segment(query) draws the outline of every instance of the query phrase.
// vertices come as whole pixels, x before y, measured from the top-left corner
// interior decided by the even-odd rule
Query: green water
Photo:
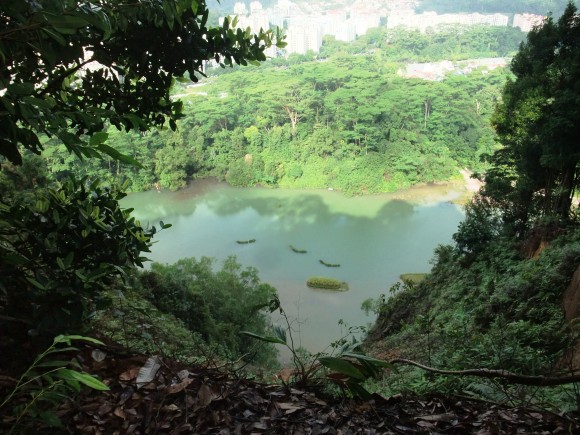
[[[242,265],[256,267],[262,280],[277,288],[283,307],[294,321],[296,340],[313,352],[319,350],[340,336],[339,318],[349,325],[366,325],[374,320],[360,310],[361,302],[370,297],[375,298],[385,293],[403,272],[429,272],[433,249],[439,244],[449,242],[463,216],[461,208],[449,202],[459,194],[440,186],[426,187],[397,194],[349,198],[332,191],[303,191],[235,188],[210,181],[201,181],[180,192],[146,192],[129,195],[123,202],[124,207],[133,207],[135,216],[143,223],[155,224],[160,220],[173,224],[172,228],[159,232],[149,258],[157,262],[170,263],[184,257],[212,256],[220,261],[233,254]],[[328,276],[348,282],[348,292],[316,291],[305,286],[307,278],[314,275]],[[342,265],[331,269],[321,264],[319,260]],[[290,245],[308,251],[304,255],[293,252]],[[255,243],[241,245],[235,241],[256,239]]]

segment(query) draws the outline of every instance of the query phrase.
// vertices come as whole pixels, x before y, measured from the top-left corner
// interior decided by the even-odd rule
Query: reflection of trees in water
[[[210,210],[219,216],[223,216],[234,215],[242,212],[247,209],[253,209],[258,215],[268,217],[277,216],[285,227],[293,227],[307,223],[323,223],[331,219],[332,215],[329,209],[320,196],[308,194],[301,195],[289,198],[236,196],[230,195],[230,190],[227,195],[213,196],[207,199],[206,204]]]
[[[416,206],[406,201],[399,199],[395,199],[386,203],[379,211],[375,219],[382,224],[392,228],[408,223],[415,212],[415,208]]]
[[[281,198],[277,197],[249,197],[245,195],[234,196],[236,192],[228,189],[224,192],[214,192],[205,202],[209,209],[219,216],[235,215],[251,208],[259,215],[265,217],[277,217],[279,229],[283,231],[291,231],[309,226],[327,226],[329,230],[345,230],[365,233],[371,226],[372,221],[375,221],[373,227],[380,225],[384,231],[390,229],[397,231],[406,223],[415,212],[415,205],[400,199],[391,200],[385,203],[376,216],[355,216],[345,213],[333,213],[320,195],[304,194],[292,197]]]

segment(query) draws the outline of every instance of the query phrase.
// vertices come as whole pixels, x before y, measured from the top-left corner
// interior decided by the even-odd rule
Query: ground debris
[[[368,402],[322,399],[307,391],[257,383],[202,366],[188,367],[159,357],[159,368],[146,386],[138,389],[136,375],[148,361],[147,357],[118,358],[108,355],[102,362],[86,357],[84,370],[96,375],[111,387],[109,392],[84,391],[72,402],[65,403],[58,413],[69,433],[103,434],[184,434],[188,433],[209,434],[361,434],[539,434],[580,433],[580,421],[548,412],[523,408],[510,408],[481,401],[445,395],[382,397],[376,394]]]

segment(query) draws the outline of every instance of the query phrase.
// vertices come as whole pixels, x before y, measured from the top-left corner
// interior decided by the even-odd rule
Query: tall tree
[[[207,27],[208,11],[205,0],[20,0],[0,2],[0,163],[22,164],[22,147],[37,154],[55,142],[44,137],[58,138],[68,150],[82,157],[101,157],[106,154],[118,160],[133,161],[131,157],[106,143],[111,140],[104,130],[108,123],[125,130],[143,131],[168,124],[174,130],[181,111],[181,103],[170,99],[169,92],[174,79],[188,74],[193,81],[203,72],[204,62],[214,59],[225,66],[265,60],[264,50],[273,43],[274,34],[269,31],[252,36],[249,31],[233,30],[227,19],[221,28]],[[19,318],[39,332],[69,332],[80,327],[98,302],[102,302],[105,290],[132,267],[142,265],[141,252],[148,251],[156,228],[145,229],[117,202],[125,195],[117,189],[100,187],[98,181],[69,181],[57,188],[34,192],[33,200],[21,201],[0,191],[0,313]]]
[[[535,217],[551,215],[564,220],[569,220],[574,192],[580,181],[578,177],[578,164],[580,160],[580,145],[577,134],[580,123],[580,20],[575,6],[570,2],[564,13],[556,23],[550,16],[542,26],[533,30],[512,62],[511,68],[515,77],[508,81],[503,91],[502,100],[497,107],[492,121],[503,147],[490,158],[492,167],[487,176],[486,195],[503,203],[505,219],[521,230]]]

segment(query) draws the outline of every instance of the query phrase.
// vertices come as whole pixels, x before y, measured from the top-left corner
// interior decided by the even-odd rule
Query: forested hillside
[[[434,34],[377,29],[350,46],[328,39],[320,56],[309,54],[265,63],[265,48],[285,45],[279,33],[232,31],[228,22],[212,28],[205,0],[98,0],[27,0],[0,3],[0,166],[0,431],[16,433],[108,431],[103,415],[115,420],[120,432],[147,433],[151,430],[209,433],[256,431],[293,431],[288,419],[299,416],[299,424],[336,431],[359,422],[362,414],[383,415],[369,426],[429,432],[442,421],[463,433],[465,419],[474,431],[516,431],[512,413],[487,402],[472,413],[448,413],[466,399],[432,402],[433,395],[410,409],[402,395],[386,400],[369,392],[466,394],[510,404],[562,411],[578,410],[577,302],[580,290],[569,285],[580,264],[580,236],[578,227],[579,149],[580,18],[571,2],[562,17],[532,31],[517,52],[522,34],[509,29],[451,27]],[[311,354],[294,341],[296,322],[288,318],[273,287],[259,281],[258,271],[229,258],[220,269],[210,258],[183,259],[172,265],[153,264],[148,272],[140,272],[158,230],[170,231],[171,223],[144,226],[119,204],[127,189],[179,188],[195,177],[215,176],[237,186],[333,187],[352,194],[393,190],[417,183],[445,180],[465,166],[480,171],[486,185],[465,209],[466,217],[449,245],[436,249],[432,272],[422,282],[397,284],[389,295],[367,303],[379,316],[366,344],[375,357],[365,354],[352,326],[322,354]],[[401,77],[407,63],[513,55],[509,71],[454,66],[443,80],[433,81]],[[272,377],[266,372],[275,363],[272,342],[286,347],[295,366]],[[227,72],[203,69],[210,58],[230,66],[262,62],[262,66]],[[550,431],[578,431],[578,423],[551,415]],[[276,379],[281,388],[259,387],[242,377],[250,373],[262,381]],[[537,433],[535,422],[546,414],[526,413],[525,424]],[[277,310],[285,325],[268,325],[268,314]],[[342,409],[335,398],[360,400]],[[311,408],[328,406],[314,420]],[[393,409],[404,426],[392,424]],[[566,290],[572,293],[565,308],[562,304]],[[488,406],[498,413],[489,421]]]
[[[72,171],[105,179],[128,180],[131,191],[149,189],[156,185],[162,188],[177,189],[185,186],[189,179],[212,176],[236,186],[331,187],[352,194],[395,191],[419,183],[446,180],[456,175],[459,168],[481,169],[481,156],[494,150],[494,135],[489,119],[507,73],[502,67],[492,71],[472,65],[450,66],[444,81],[430,81],[400,77],[408,63],[504,56],[515,52],[524,34],[512,28],[468,27],[453,26],[432,36],[401,29],[391,33],[382,28],[373,30],[351,45],[327,39],[319,56],[310,55],[271,60],[259,66],[226,72],[219,69],[208,70],[209,77],[194,85],[175,84],[174,92],[185,104],[176,131],[158,130],[144,134],[109,132],[119,151],[141,162],[144,167],[139,169],[111,159],[80,162],[54,141],[43,155],[53,178],[61,179]]]
[[[577,192],[580,151],[575,131],[580,123],[580,114],[576,97],[580,70],[580,54],[577,49],[580,22],[575,8],[570,5],[558,21],[550,20],[541,28],[531,33],[510,66],[514,76],[506,84],[492,120],[502,146],[489,160],[485,186],[466,208],[466,218],[454,236],[454,244],[436,249],[432,273],[418,284],[408,282],[392,289],[392,298],[375,302],[378,320],[371,335],[373,346],[388,355],[412,359],[427,366],[456,370],[475,368],[495,369],[533,377],[537,379],[519,379],[519,384],[546,386],[565,385],[553,390],[526,388],[505,383],[457,376],[425,378],[422,371],[407,371],[398,387],[420,390],[441,389],[461,390],[474,394],[482,394],[490,399],[515,401],[522,398],[531,402],[546,401],[556,406],[572,407],[577,405],[578,396],[573,382],[578,369],[578,285],[572,284],[580,265]]]

